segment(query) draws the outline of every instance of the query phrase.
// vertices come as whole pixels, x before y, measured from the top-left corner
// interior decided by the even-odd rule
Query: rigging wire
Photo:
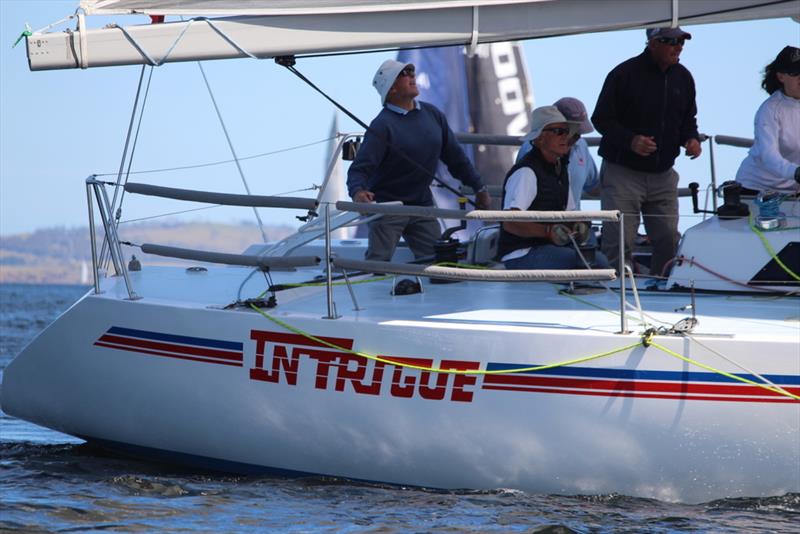
[[[199,68],[213,105],[235,163],[239,174],[245,189],[248,195],[252,195],[250,188],[245,176],[224,120],[215,98],[209,82],[202,64],[199,60],[197,64]],[[264,243],[267,243],[268,239],[264,229],[263,222],[257,208],[253,207],[253,211],[257,220]]]
[[[146,105],[153,74],[153,67],[151,66],[145,93],[139,115],[139,117],[130,156],[128,160],[128,164],[124,182],[125,185],[129,181],[129,177],[131,173],[131,169],[135,152],[138,142],[138,138],[141,130],[141,126],[144,115],[144,110]],[[118,209],[115,214],[115,224],[118,225],[121,217],[121,210],[126,191],[123,186]],[[114,206],[112,203],[112,210]]]
[[[125,224],[129,223],[155,219],[174,215],[178,215],[186,213],[217,208],[223,206],[220,204],[216,204],[211,206],[206,206],[190,209],[172,212],[156,215],[121,221],[117,224]]]
[[[234,162],[234,159],[230,159],[212,162],[208,162],[199,164],[147,170],[131,171],[128,173],[132,175],[167,172],[200,168],[221,165]],[[241,161],[250,160],[305,148],[319,144],[325,143],[337,138],[339,136],[332,136],[324,139],[267,152],[238,158]],[[98,173],[93,175],[99,177],[106,176],[113,176],[117,173]]]
[[[114,217],[116,204],[126,160],[127,160],[130,143],[137,111],[140,111],[139,104],[146,66],[143,64],[140,74],[128,128],[126,138],[114,188],[113,199],[109,206],[109,211],[108,215],[109,219]],[[110,253],[110,245],[108,242],[108,235],[104,239],[98,261],[98,266],[106,266],[110,258],[106,258],[106,253]],[[121,215],[121,211],[116,212]]]
[[[426,169],[414,159],[408,156],[395,145],[360,119],[354,114],[327,94],[294,67],[295,61],[294,56],[283,56],[274,58],[276,63],[283,66],[316,91],[368,132],[379,138],[389,149],[393,150],[396,154],[416,168],[423,171],[427,175],[433,179],[441,187],[449,191],[458,197],[464,197],[471,204],[476,207],[478,206],[474,201],[466,197],[459,191],[452,187],[437,176]]]

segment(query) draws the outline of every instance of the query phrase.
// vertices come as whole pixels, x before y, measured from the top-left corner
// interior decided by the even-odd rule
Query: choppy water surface
[[[114,456],[76,439],[8,417],[0,412],[0,531],[48,532],[113,531],[155,532],[166,531],[232,532],[253,530],[291,532],[327,531],[338,532],[713,532],[799,532],[800,528],[800,493],[759,499],[727,499],[694,506],[616,495],[575,496],[541,495],[503,489],[487,492],[443,492],[359,484],[321,478],[297,479],[225,476]],[[0,285],[0,370],[8,363],[32,338],[86,291],[85,287]]]

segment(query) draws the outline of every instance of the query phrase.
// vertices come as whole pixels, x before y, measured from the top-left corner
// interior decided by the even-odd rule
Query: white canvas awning
[[[27,38],[30,70],[41,70],[236,58],[251,56],[259,58],[429,46],[465,45],[552,36],[681,24],[685,25],[728,21],[796,16],[800,11],[800,0],[401,0],[376,1],[372,0],[250,0],[236,1],[214,0],[82,0],[81,5],[87,14],[136,13],[203,17],[223,14],[235,16],[154,24],[85,29],[63,33],[38,33]]]

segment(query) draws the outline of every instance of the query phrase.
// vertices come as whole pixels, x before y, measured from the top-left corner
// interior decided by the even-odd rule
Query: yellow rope
[[[378,362],[406,368],[439,373],[471,375],[496,375],[534,372],[572,365],[598,359],[631,349],[641,345],[645,347],[652,346],[664,352],[691,364],[734,380],[751,385],[800,401],[800,397],[785,390],[757,382],[720,370],[677,353],[653,341],[656,332],[651,329],[645,332],[641,340],[636,343],[610,351],[547,365],[523,367],[513,369],[497,370],[471,370],[445,369],[416,365],[392,360],[342,347],[315,336],[266,313],[255,305],[249,304],[252,309],[267,319],[287,330],[330,348]],[[580,302],[603,310],[605,309],[585,300],[560,292]],[[613,310],[605,310],[613,313]]]
[[[677,353],[655,342],[649,341],[650,345],[666,353],[691,364],[734,380],[759,387],[766,390],[783,395],[796,400],[800,401],[800,396],[791,393],[781,388],[775,388],[768,385],[757,382],[723,371],[714,368]]]
[[[759,238],[770,256],[784,271],[797,281],[800,281],[800,277],[795,273],[778,258],[777,255],[766,238],[761,231],[757,228],[753,222],[753,216],[751,215],[749,219],[749,225],[752,230]]]
[[[493,375],[534,372],[586,362],[615,354],[642,345],[641,341],[621,348],[589,356],[547,365],[526,367],[504,370],[472,370],[444,369],[410,364],[391,360],[345,348],[316,337],[281,320],[268,314],[251,303],[251,308],[269,320],[287,330],[333,349],[358,356],[378,362],[417,370],[441,373],[472,375]]]

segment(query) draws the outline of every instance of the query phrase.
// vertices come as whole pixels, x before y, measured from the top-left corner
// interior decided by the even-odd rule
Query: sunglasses
[[[411,66],[407,66],[400,71],[399,76],[400,77],[416,76],[415,75],[415,67]]]
[[[557,136],[564,136],[568,134],[570,130],[567,128],[556,127],[552,128],[545,128],[541,131],[550,132]]]
[[[683,46],[685,42],[685,38],[666,37],[662,37],[657,39],[659,43],[668,45],[672,46],[676,46],[678,45]]]

